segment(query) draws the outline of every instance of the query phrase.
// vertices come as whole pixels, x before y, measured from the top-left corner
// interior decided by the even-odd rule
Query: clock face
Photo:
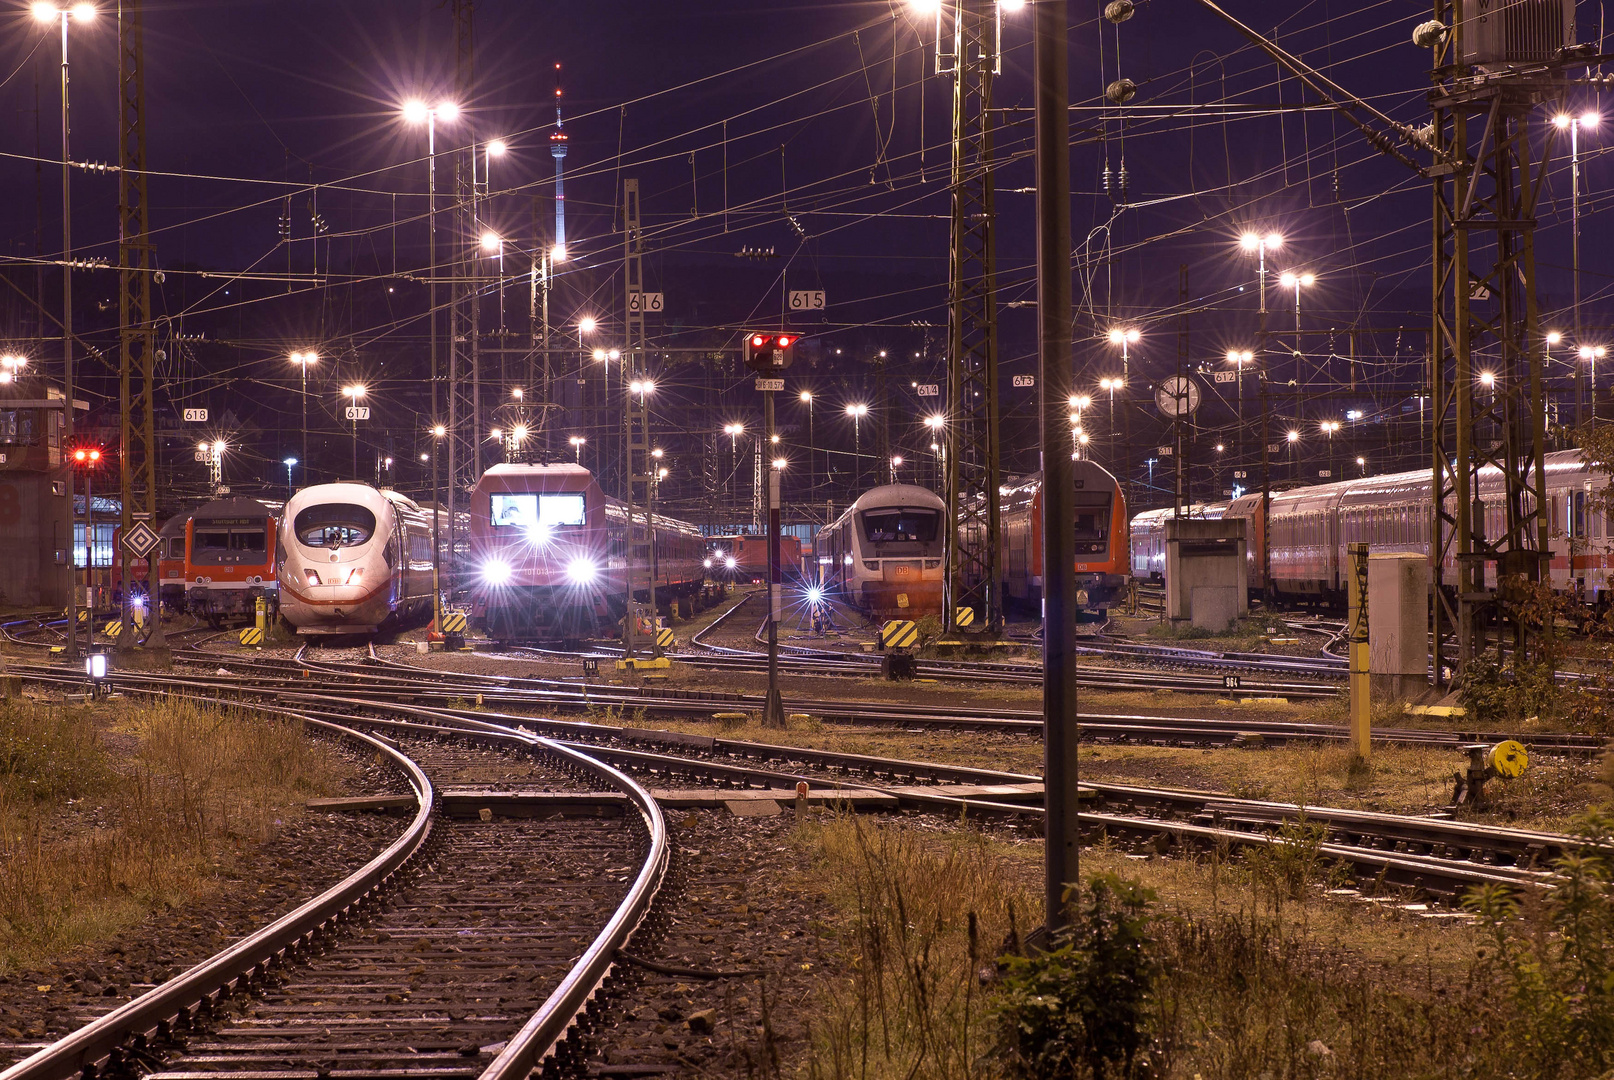
[[[1197,383],[1185,376],[1173,376],[1164,380],[1158,385],[1155,395],[1158,409],[1166,416],[1177,417],[1192,413],[1200,404],[1200,391]]]

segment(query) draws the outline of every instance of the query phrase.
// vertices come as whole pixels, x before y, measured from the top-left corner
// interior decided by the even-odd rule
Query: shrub
[[[1158,966],[1153,951],[1151,891],[1110,874],[1092,878],[1084,897],[1067,895],[1071,913],[1070,927],[1055,936],[1052,949],[1039,955],[1009,957],[996,1012],[999,1057],[1008,1076],[1033,1080],[1134,1075],[1151,1029],[1153,990]]]

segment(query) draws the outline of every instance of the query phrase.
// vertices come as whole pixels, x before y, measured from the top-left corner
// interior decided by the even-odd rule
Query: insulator
[[[1447,34],[1447,28],[1437,20],[1428,20],[1415,27],[1412,34],[1412,39],[1415,45],[1422,48],[1431,48],[1437,46],[1443,42]]]
[[[1135,3],[1131,0],[1112,0],[1104,9],[1105,18],[1115,24],[1119,24],[1131,18],[1135,13]]]
[[[1137,89],[1136,85],[1131,79],[1121,78],[1112,82],[1106,87],[1105,95],[1108,100],[1115,104],[1124,104],[1131,100],[1136,94]]]
[[[1127,201],[1129,189],[1129,174],[1123,160],[1119,170],[1118,177],[1119,200],[1123,203]]]
[[[1110,165],[1106,162],[1102,174],[1102,181],[1103,191],[1106,196],[1112,195],[1112,178],[1113,174]]]

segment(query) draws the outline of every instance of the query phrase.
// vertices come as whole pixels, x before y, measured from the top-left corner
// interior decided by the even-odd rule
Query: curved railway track
[[[621,949],[644,918],[667,870],[668,844],[661,810],[639,783],[577,748],[515,730],[460,730],[393,723],[393,735],[409,738],[408,749],[312,711],[253,704],[249,708],[300,721],[329,735],[354,740],[395,763],[414,793],[415,815],[400,837],[375,859],[326,892],[211,958],[0,1073],[7,1080],[55,1080],[127,1069],[175,1080],[319,1076],[523,1077],[550,1054],[604,984]],[[472,777],[486,785],[489,751],[530,761],[519,783],[501,774],[501,787],[549,798],[555,813],[583,810],[586,816],[512,821],[480,814],[468,824],[441,813],[442,785]],[[224,701],[219,683],[201,698]],[[154,694],[167,691],[149,686],[130,690]]]

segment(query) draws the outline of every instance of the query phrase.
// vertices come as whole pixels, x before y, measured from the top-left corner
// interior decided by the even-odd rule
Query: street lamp
[[[1590,363],[1590,372],[1591,421],[1594,425],[1597,421],[1596,381],[1596,362],[1606,356],[1606,347],[1601,345],[1581,345],[1578,350],[1578,357]],[[1582,422],[1581,412],[1577,404],[1577,426]]]
[[[808,499],[812,500],[816,486],[815,477],[814,450],[815,442],[813,434],[813,396],[811,391],[800,391],[799,400],[807,407],[808,429]]]
[[[1600,117],[1595,111],[1589,111],[1577,117],[1562,112],[1555,116],[1553,122],[1560,130],[1569,129],[1571,137],[1571,167],[1572,197],[1571,206],[1572,228],[1572,300],[1575,332],[1578,339],[1582,331],[1581,312],[1579,201],[1580,189],[1580,168],[1578,148],[1578,135],[1581,128],[1594,129],[1599,125]],[[1595,418],[1595,398],[1592,410]]]
[[[1123,376],[1129,377],[1129,345],[1138,343],[1141,338],[1141,332],[1135,328],[1117,328],[1111,329],[1108,333],[1108,339],[1111,344],[1120,346],[1122,351],[1123,369]]]
[[[89,22],[97,17],[97,9],[91,2],[60,6],[49,2],[35,2],[31,8],[33,16],[42,23],[59,22],[61,42],[61,150],[63,256],[63,301],[62,332],[64,367],[63,383],[65,403],[62,437],[66,446],[74,440],[74,405],[75,387],[73,353],[73,335],[71,207],[69,132],[69,73],[68,30],[70,21]],[[69,619],[76,618],[76,605],[69,603]],[[71,647],[68,653],[69,659],[76,655]]]
[[[309,366],[320,359],[315,351],[293,351],[289,357],[290,361],[298,365],[301,370],[302,432],[302,459],[305,464],[305,477],[306,475],[306,464],[309,460],[308,435],[308,388],[307,383]]]
[[[892,484],[897,483],[897,471],[902,465],[904,461],[903,457],[899,455],[893,455],[890,460],[890,466],[891,470],[890,475]]]
[[[586,441],[586,437],[574,435],[569,438],[569,443],[573,446],[576,458],[576,462],[580,465],[582,448]]]
[[[435,216],[435,126],[439,119],[446,123],[452,123],[459,117],[459,106],[449,100],[430,105],[419,99],[411,99],[402,106],[402,115],[406,122],[413,124],[426,123],[428,133],[428,252],[430,369],[431,383],[431,409],[433,417],[440,414],[439,397],[440,368],[438,350],[438,307]]]
[[[1286,271],[1280,275],[1280,283],[1282,287],[1294,290],[1295,298],[1295,311],[1296,351],[1298,356],[1300,349],[1299,335],[1300,331],[1300,296],[1302,288],[1314,286],[1316,280],[1316,276],[1308,272],[1298,273]]]
[[[861,479],[860,421],[868,414],[869,409],[866,404],[848,404],[844,412],[854,420],[854,452],[855,468],[854,485],[861,487]]]
[[[1241,249],[1247,253],[1258,255],[1258,284],[1259,310],[1262,315],[1266,314],[1265,287],[1266,274],[1265,257],[1269,250],[1275,251],[1280,249],[1283,243],[1283,237],[1275,232],[1263,234],[1253,231],[1247,231],[1241,234],[1239,241]]]
[[[288,457],[282,460],[287,470],[288,497],[294,493],[292,478],[292,468],[299,463],[297,457]]]
[[[361,384],[353,384],[342,388],[341,393],[349,399],[348,414],[350,420],[352,432],[352,473],[354,480],[358,481],[357,460],[358,440],[357,435],[358,409],[358,402],[366,396],[367,388]]]

